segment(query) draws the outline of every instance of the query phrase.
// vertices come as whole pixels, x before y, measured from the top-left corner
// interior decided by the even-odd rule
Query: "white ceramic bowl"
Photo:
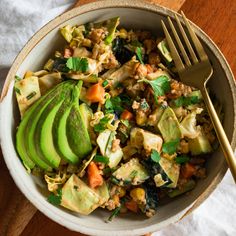
[[[110,214],[102,210],[97,210],[92,214],[88,216],[82,216],[52,205],[47,202],[44,192],[40,186],[36,184],[37,180],[26,172],[20,160],[17,155],[15,147],[15,139],[16,127],[19,121],[19,114],[13,90],[13,83],[15,74],[22,76],[28,70],[36,71],[44,64],[47,59],[56,49],[60,49],[64,42],[58,31],[59,27],[69,24],[82,24],[89,22],[101,20],[116,16],[120,16],[122,25],[128,28],[145,29],[150,30],[154,33],[158,34],[162,34],[160,19],[166,21],[166,15],[173,17],[173,12],[162,7],[137,1],[115,1],[98,2],[86,5],[69,11],[53,20],[36,33],[25,46],[15,60],[8,74],[2,94],[1,103],[0,125],[2,150],[8,168],[15,182],[19,188],[24,194],[41,212],[53,220],[66,227],[72,230],[91,235],[101,235],[105,236],[120,235],[140,235],[149,232],[156,231],[169,224],[180,220],[183,216],[201,203],[214,189],[224,176],[227,168],[221,151],[215,152],[209,160],[207,164],[208,174],[206,179],[200,181],[190,195],[181,196],[170,203],[159,207],[158,212],[153,218],[148,219],[141,216],[131,215],[117,217],[112,223],[105,223],[104,220]],[[210,90],[215,93],[216,97],[223,105],[225,116],[223,124],[227,135],[233,147],[235,147],[236,131],[236,98],[235,94],[236,88],[232,73],[225,59],[219,50],[206,34],[200,30],[197,26],[193,25],[197,34],[202,41],[211,60],[214,68],[214,73],[209,85]]]

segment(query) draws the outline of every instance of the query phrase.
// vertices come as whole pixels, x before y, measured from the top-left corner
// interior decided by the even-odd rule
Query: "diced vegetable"
[[[62,193],[61,206],[63,206],[68,209],[79,213],[84,215],[88,215],[98,207],[99,207],[101,203],[101,199],[98,193],[97,193],[92,189],[90,188],[81,180],[74,174],[73,174],[62,188]]]
[[[172,198],[173,198],[180,195],[192,190],[196,185],[196,182],[194,180],[190,180],[182,186],[181,189],[175,189],[169,192],[168,191],[168,196]]]
[[[210,143],[206,136],[200,128],[198,131],[198,136],[196,138],[192,139],[189,140],[189,149],[192,155],[199,155],[209,153],[211,153],[213,149],[212,148]]]
[[[34,76],[30,76],[32,77],[27,77],[26,79],[18,80],[20,81],[15,81],[15,88],[16,96],[20,112],[22,118],[29,106],[35,102],[41,95],[41,93],[39,87],[38,77]]]
[[[42,95],[46,93],[48,90],[52,88],[59,83],[62,82],[61,73],[57,72],[52,72],[54,73],[49,73],[40,77],[39,77],[38,81],[39,81],[40,90]]]
[[[90,102],[94,103],[98,102],[102,103],[104,102],[105,90],[103,86],[99,83],[93,85],[88,89],[87,94],[87,98]]]
[[[103,156],[108,157],[109,159],[109,161],[108,166],[111,168],[116,167],[122,159],[123,153],[122,149],[121,149],[119,145],[116,150],[117,151],[112,151],[112,145],[113,141],[115,138],[116,132],[107,129],[100,133],[97,139],[97,143]]]
[[[114,38],[116,29],[120,22],[120,18],[118,17],[114,17],[116,18],[109,19],[107,22],[108,35],[107,36],[104,41],[107,44],[113,43],[112,42]]]
[[[145,196],[146,194],[144,189],[139,187],[137,188],[135,188],[130,191],[130,195],[135,202],[139,204],[141,204],[145,203],[146,199]]]
[[[148,131],[146,131],[140,128],[133,128],[131,131],[130,136],[130,140],[131,146],[132,146],[138,149],[144,147],[145,150],[150,153],[152,151],[150,150],[155,150],[159,152],[161,150],[163,141],[160,135],[154,134]]]
[[[196,167],[193,165],[189,163],[187,163],[181,167],[181,174],[184,178],[188,179],[192,177],[196,172]]]
[[[166,60],[166,61],[170,63],[171,61],[172,63],[173,58],[172,60],[171,54],[168,48],[168,46],[165,38],[163,41],[162,39],[162,41],[158,43],[157,47],[162,55]]]
[[[91,188],[95,188],[102,185],[103,183],[103,179],[98,168],[96,164],[92,161],[91,163],[90,161],[90,165],[89,163],[87,174],[88,172],[88,179],[89,185]]]
[[[131,211],[135,213],[139,212],[138,211],[138,206],[137,202],[133,201],[135,200],[131,200],[126,202],[125,203],[125,207]]]
[[[113,178],[112,179],[113,182],[121,186],[130,185],[138,185],[142,183],[147,179],[149,178],[149,176],[145,168],[140,164],[138,159],[137,158],[133,158],[128,162],[124,164],[112,174]]]
[[[183,136],[192,139],[196,138],[199,134],[199,128],[197,128],[196,123],[196,118],[197,114],[200,114],[203,110],[202,108],[198,108],[196,109],[190,113],[184,118],[180,124],[180,128],[182,135]]]
[[[121,119],[126,120],[132,120],[133,118],[133,114],[127,110],[124,110],[121,115]]]
[[[183,135],[181,134],[180,125],[176,116],[173,110],[169,107],[167,107],[163,113],[160,120],[158,124],[158,127],[166,143],[167,142],[182,138],[180,137]]]

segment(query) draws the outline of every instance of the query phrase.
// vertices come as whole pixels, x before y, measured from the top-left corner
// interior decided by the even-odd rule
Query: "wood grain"
[[[187,17],[195,23],[207,33],[221,50],[229,63],[233,72],[235,77],[236,77],[236,31],[236,1],[234,0],[187,0],[183,5],[181,9],[185,12]]]
[[[171,9],[177,11],[179,10],[186,0],[146,0],[147,2],[155,4],[158,4]],[[85,4],[96,1],[94,0],[79,0],[75,5],[75,7],[81,6],[81,5]]]
[[[59,236],[63,235],[70,236],[82,236],[82,234],[73,232],[63,227],[52,221],[35,209],[18,190],[10,176],[2,158],[1,157],[1,149],[0,151],[0,236],[48,236],[55,235]],[[187,17],[203,29],[213,40],[222,51],[229,63],[233,71],[234,75],[236,75],[236,48],[234,45],[236,41],[236,1],[234,0],[183,0],[146,0],[149,2],[156,3],[175,10],[179,10],[180,6],[185,13]],[[74,6],[78,6],[95,0],[81,0]]]

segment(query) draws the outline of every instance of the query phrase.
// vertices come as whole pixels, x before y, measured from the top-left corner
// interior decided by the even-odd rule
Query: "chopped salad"
[[[39,72],[27,71],[23,77],[15,76],[15,91],[22,119],[16,132],[16,149],[27,171],[41,178],[45,183],[49,192],[48,201],[55,205],[60,205],[72,211],[87,215],[100,207],[112,212],[109,220],[120,213],[132,212],[144,214],[151,218],[158,210],[159,203],[164,199],[172,199],[193,189],[196,185],[198,179],[206,176],[205,162],[215,147],[216,137],[201,96],[201,92],[180,82],[165,39],[145,30],[129,30],[118,26],[121,18],[117,17],[102,22],[98,22],[77,26],[66,25],[59,30],[65,41],[65,47],[55,52]]]

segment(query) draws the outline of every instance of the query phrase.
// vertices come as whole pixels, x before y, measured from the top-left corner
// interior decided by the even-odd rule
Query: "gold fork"
[[[183,12],[181,12],[184,22],[194,46],[195,52],[179,19],[175,13],[175,17],[177,24],[188,50],[190,57],[190,59],[188,55],[171,20],[168,16],[168,21],[176,42],[181,53],[182,59],[176,47],[174,42],[171,37],[164,22],[162,21],[162,25],[166,39],[178,73],[181,80],[184,84],[197,88],[200,90],[206,106],[212,122],[224,155],[232,174],[236,183],[236,159],[232,149],[223,128],[212,103],[206,88],[206,83],[210,78],[213,72],[213,69],[201,43],[197,37],[194,31],[191,27],[188,21]],[[198,53],[196,55],[195,51]]]

